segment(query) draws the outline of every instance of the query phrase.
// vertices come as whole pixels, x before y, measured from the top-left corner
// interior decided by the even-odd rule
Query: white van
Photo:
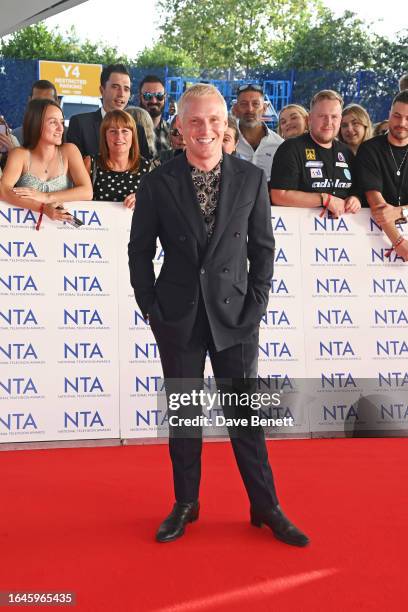
[[[97,111],[102,105],[101,98],[97,97],[63,95],[60,101],[61,108],[64,114],[65,122],[65,126],[68,127],[70,118],[74,115],[84,113]]]

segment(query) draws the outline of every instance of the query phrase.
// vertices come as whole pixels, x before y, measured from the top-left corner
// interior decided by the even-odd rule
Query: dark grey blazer
[[[84,113],[71,117],[66,137],[66,141],[75,144],[80,150],[83,157],[87,156],[96,157],[99,153],[99,133],[102,120],[102,115],[100,110],[94,112]],[[145,133],[143,127],[137,124],[137,132],[139,143],[140,154],[147,159],[151,158]]]
[[[143,178],[137,197],[137,202],[133,215],[129,249],[130,276],[137,303],[144,315],[149,314],[152,329],[156,337],[183,347],[189,342],[196,319],[199,296],[201,290],[213,338],[218,351],[242,342],[257,330],[261,317],[267,308],[274,261],[274,240],[271,223],[270,203],[264,172],[252,164],[225,154],[222,166],[220,196],[217,208],[215,230],[209,242],[192,181],[190,168],[184,153],[161,166]],[[156,281],[152,261],[155,257],[157,237],[164,251],[163,265]]]

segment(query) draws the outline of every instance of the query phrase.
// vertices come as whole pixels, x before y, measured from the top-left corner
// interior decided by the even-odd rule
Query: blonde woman
[[[299,136],[308,131],[308,112],[303,106],[296,104],[289,104],[281,109],[279,114],[278,129],[278,134],[285,140],[289,138]]]
[[[339,135],[339,140],[345,143],[355,156],[357,153],[358,149],[362,142],[369,139],[373,136],[373,127],[369,116],[366,110],[361,106],[357,104],[351,104],[343,109]]]

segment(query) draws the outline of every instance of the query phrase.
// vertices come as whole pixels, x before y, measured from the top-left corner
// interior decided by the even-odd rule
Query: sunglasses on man
[[[242,93],[246,91],[255,91],[261,93],[263,93],[263,87],[257,84],[247,83],[249,84],[244,84],[238,87],[237,91],[238,93]]]
[[[159,102],[163,101],[167,93],[163,92],[157,92],[149,93],[151,92],[146,92],[142,94],[143,99],[147,102],[153,100],[151,99],[156,98]]]

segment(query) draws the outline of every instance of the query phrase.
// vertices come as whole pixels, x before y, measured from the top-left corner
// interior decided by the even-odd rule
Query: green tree
[[[183,71],[184,74],[191,76],[197,76],[199,73],[199,68],[187,52],[182,49],[174,49],[159,42],[150,48],[146,48],[136,57],[136,66],[139,68],[150,68],[154,69],[161,68],[168,66],[172,68],[178,68]]]
[[[115,62],[129,63],[129,59],[119,54],[116,47],[111,47],[101,42],[81,41],[73,26],[66,34],[61,34],[58,29],[50,31],[44,23],[39,23],[20,30],[0,40],[0,56],[7,58],[20,59],[33,59],[56,60],[89,63],[100,63],[107,64]]]
[[[398,78],[404,73],[408,72],[408,30],[406,29],[398,33],[395,40],[390,40],[386,38],[382,37],[378,39],[375,51],[375,56],[373,64],[375,69],[382,72],[389,72]]]
[[[330,10],[325,9],[317,23],[311,27],[299,28],[292,33],[291,39],[285,47],[274,46],[274,62],[277,68],[294,68],[300,70],[320,70],[333,71],[344,70],[350,72],[360,69],[368,69],[374,66],[376,48],[378,43],[378,38],[370,33],[367,25],[353,13],[348,11],[336,18]]]
[[[158,6],[161,17],[161,35],[160,42],[173,49],[183,49],[202,68],[248,69],[263,64],[270,64],[273,59],[273,50],[277,44],[286,45],[292,39],[293,33],[314,23],[319,17],[323,9],[320,0],[199,0],[159,0]]]

